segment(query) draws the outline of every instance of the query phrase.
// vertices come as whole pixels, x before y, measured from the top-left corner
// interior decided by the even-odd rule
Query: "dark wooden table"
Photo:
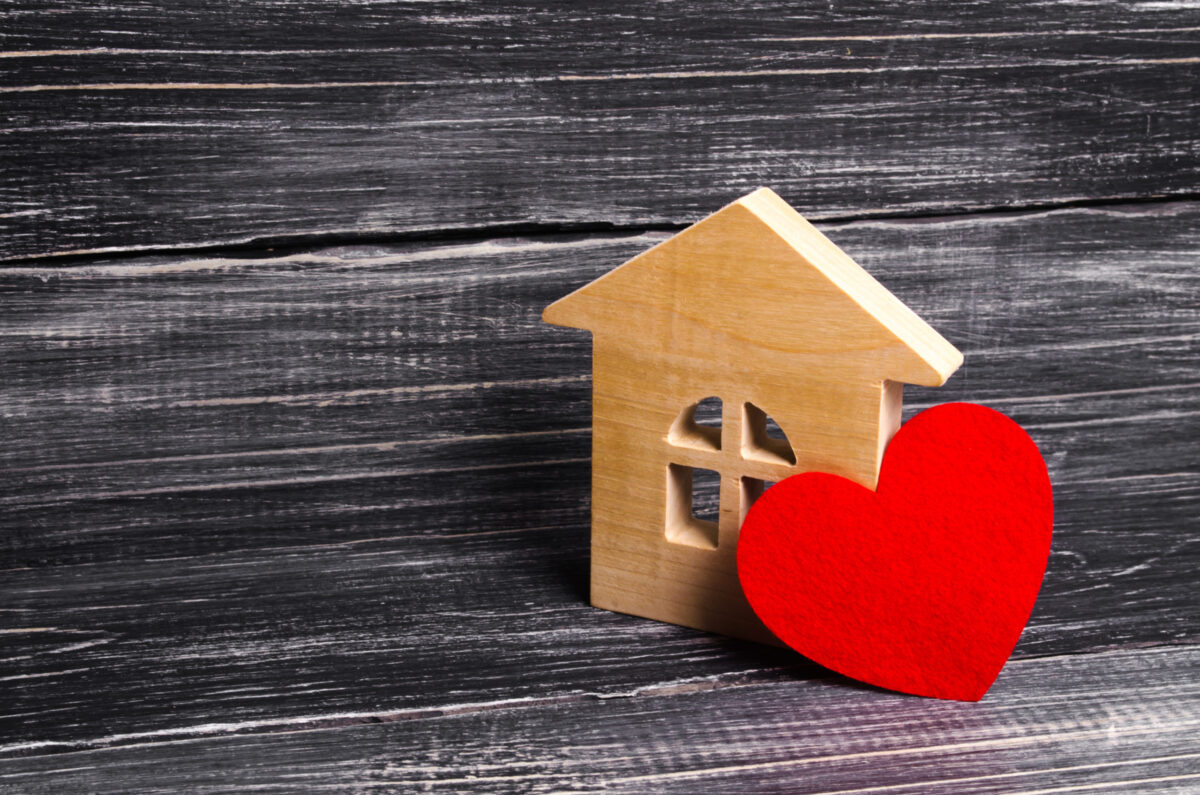
[[[23,0],[0,7],[0,791],[25,793],[260,790],[1019,793],[1200,792],[1200,8],[1185,2],[760,3],[567,4],[367,3],[50,4]],[[1021,422],[1043,449],[1057,494],[1055,539],[1044,591],[1013,659],[981,704],[942,703],[859,687],[790,653],[592,609],[587,605],[590,337],[539,323],[542,306],[757,185],[771,185],[966,353],[966,366],[941,390],[909,389],[907,412],[950,399],[990,404]]]

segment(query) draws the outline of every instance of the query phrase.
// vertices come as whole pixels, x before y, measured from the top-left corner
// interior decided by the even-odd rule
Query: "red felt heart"
[[[902,427],[887,448],[875,493],[845,478],[820,472],[790,476],[765,492],[751,509],[741,529],[737,553],[738,572],[745,594],[758,616],[787,645],[824,666],[864,682],[899,691],[938,698],[977,701],[985,694],[1011,653],[1034,605],[1048,558],[1052,526],[1052,494],[1047,470],[1034,442],[1015,422],[990,408],[957,402],[925,410]]]

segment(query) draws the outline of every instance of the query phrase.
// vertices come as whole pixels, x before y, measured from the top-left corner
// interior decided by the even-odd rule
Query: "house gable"
[[[934,386],[942,384],[963,360],[958,351],[773,192],[764,188],[740,199],[546,308],[542,318],[550,323],[590,330],[599,335],[629,338],[642,348],[658,349],[664,355],[703,356],[732,349],[756,349],[765,359],[785,360],[811,371]]]

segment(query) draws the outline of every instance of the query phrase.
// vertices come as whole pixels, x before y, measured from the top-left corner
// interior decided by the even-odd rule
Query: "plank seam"
[[[336,230],[307,234],[243,238],[220,242],[187,243],[175,245],[114,247],[53,251],[31,256],[0,257],[0,270],[38,264],[69,266],[92,264],[115,257],[138,259],[166,256],[213,254],[251,259],[256,256],[282,257],[324,248],[377,245],[388,246],[412,243],[470,243],[499,238],[531,238],[598,234],[635,235],[657,232],[674,233],[687,228],[690,223],[654,223],[626,224],[610,222],[521,222],[478,226],[384,232],[376,231]],[[1127,207],[1150,211],[1173,205],[1200,201],[1200,190],[1138,196],[1072,197],[1053,202],[1039,202],[977,207],[949,207],[933,212],[869,210],[849,215],[823,215],[814,212],[806,216],[809,220],[830,226],[883,221],[938,223],[992,216],[1020,217],[1062,211]]]

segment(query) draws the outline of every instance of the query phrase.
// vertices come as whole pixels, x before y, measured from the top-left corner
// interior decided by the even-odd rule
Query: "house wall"
[[[704,354],[730,346],[702,345],[695,350],[666,352],[667,345],[641,346],[635,341],[597,334],[594,351],[593,410],[591,599],[594,606],[769,643],[771,637],[746,604],[736,573],[736,538],[745,507],[742,478],[773,482],[803,471],[836,472],[873,488],[881,450],[897,425],[899,416],[898,387],[875,383],[815,382],[769,353],[752,347],[736,362],[715,361]],[[668,539],[669,465],[717,470],[721,475],[720,515],[716,548]],[[670,443],[667,434],[681,411],[709,396],[722,398],[722,437],[719,451]],[[796,455],[795,466],[748,454],[743,446],[743,407],[747,401],[768,412],[784,431]],[[889,418],[880,425],[881,411]]]

